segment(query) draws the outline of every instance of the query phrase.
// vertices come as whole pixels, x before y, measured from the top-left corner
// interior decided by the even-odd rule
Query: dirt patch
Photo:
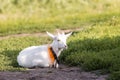
[[[0,40],[7,39],[15,37],[17,38],[18,37],[23,37],[30,36],[34,36],[38,37],[39,36],[43,36],[41,37],[48,36],[44,33],[25,33],[21,34],[17,34],[5,36],[0,36]]]
[[[0,36],[0,40],[7,39],[14,37],[20,37],[33,36],[40,37],[38,36],[44,37],[49,36],[44,32],[40,32],[38,33],[28,33],[16,34],[4,36]],[[74,29],[70,29],[64,30],[56,29],[57,32],[64,32],[67,33],[72,31],[72,32],[76,31],[80,31],[84,29],[82,28],[76,28]],[[55,34],[56,32],[52,32]]]
[[[107,75],[96,75],[95,73],[91,72],[86,72],[81,69],[77,67],[70,67],[62,65],[61,68],[57,69],[53,68],[44,68],[30,69],[26,71],[22,72],[7,72],[9,71],[4,72],[0,72],[0,80],[105,80],[107,77]]]

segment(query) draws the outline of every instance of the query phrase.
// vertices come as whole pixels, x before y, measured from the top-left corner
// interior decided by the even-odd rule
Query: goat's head
[[[61,49],[67,49],[67,46],[66,41],[68,37],[72,34],[72,32],[65,34],[64,31],[61,35],[58,31],[58,34],[56,35],[50,34],[52,33],[47,32],[47,33],[51,38],[52,36],[53,41],[52,46],[53,44],[56,48]]]

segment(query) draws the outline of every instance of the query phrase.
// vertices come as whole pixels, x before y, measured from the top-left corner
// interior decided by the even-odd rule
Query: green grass
[[[117,23],[117,24],[113,26],[114,25],[109,25],[109,27],[106,23],[101,25],[98,25],[98,24],[94,26],[87,28],[87,29],[80,32],[75,32],[71,38],[70,38],[68,43],[70,48],[61,55],[61,61],[69,65],[74,66],[79,66],[83,68],[83,69],[87,71],[96,70],[102,70],[103,73],[111,73],[112,77],[112,79],[110,80],[119,80],[119,74],[117,74],[117,70],[118,71],[120,71],[120,38],[120,23]],[[115,76],[114,73],[118,75]],[[118,21],[119,22],[120,22],[119,18]]]
[[[119,16],[119,0],[109,1],[110,0],[105,0],[104,2],[100,0],[95,0],[91,1],[87,0],[74,0],[76,1],[68,0],[65,1],[63,0],[58,1],[56,0],[51,1],[47,0],[31,0],[33,1],[27,0],[29,1],[23,0],[19,1],[17,0],[7,1],[9,2],[0,0],[0,22],[0,36],[10,35],[13,34],[30,33],[39,32],[43,32],[47,30],[52,31],[56,31],[54,30],[58,28],[61,29],[79,28],[87,26],[94,25],[98,23],[102,23],[108,21],[113,18]],[[114,24],[113,22],[112,24]]]
[[[48,30],[51,31],[56,31],[54,30],[58,28],[61,29],[70,29],[87,27],[93,25],[101,24],[102,26],[102,24],[109,25],[115,25],[120,22],[118,20],[120,17],[120,13],[118,12],[114,12],[112,13],[105,13],[99,14],[93,15],[95,14],[88,14],[90,15],[86,14],[82,15],[80,14],[76,14],[72,15],[72,16],[68,14],[67,16],[62,17],[56,16],[58,17],[52,17],[52,19],[50,18],[42,19],[38,20],[40,19],[34,19],[26,20],[22,19],[16,20],[10,20],[4,21],[6,22],[1,21],[0,26],[1,30],[0,28],[0,36],[3,36],[13,34],[29,33],[42,32],[44,32]]]
[[[111,23],[115,22],[119,22],[119,18],[115,18],[110,24],[110,18],[107,22],[107,23],[102,22],[102,24],[97,24],[87,28],[82,31],[76,32],[74,32],[72,36],[69,38],[68,43],[69,48],[65,51],[62,54],[60,58],[62,62],[72,66],[80,66],[85,70],[89,71],[94,70],[99,70],[99,69],[107,72],[110,73],[112,78],[116,78],[116,76],[113,74],[117,74],[117,71],[120,71],[120,67],[119,69],[120,63],[120,41],[120,23],[112,24]],[[0,69],[1,71],[8,70],[13,71],[24,70],[26,69],[21,67],[17,64],[16,59],[16,58],[19,52],[26,47],[34,45],[39,45],[47,43],[50,43],[50,39],[46,37],[36,37],[30,36],[32,37],[11,38],[2,40],[0,40],[0,45],[2,46],[0,49],[0,54],[1,61],[0,59],[1,64],[0,65]],[[119,73],[118,75],[117,77],[119,77]]]
[[[119,80],[120,76],[120,71],[115,71],[117,72],[112,73],[108,79],[109,80]]]

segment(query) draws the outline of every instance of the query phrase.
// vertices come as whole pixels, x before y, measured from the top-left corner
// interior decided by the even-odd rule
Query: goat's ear
[[[48,35],[54,39],[56,37],[54,35],[48,32],[46,32]]]
[[[67,34],[66,33],[66,37],[68,37],[73,33],[71,32]]]

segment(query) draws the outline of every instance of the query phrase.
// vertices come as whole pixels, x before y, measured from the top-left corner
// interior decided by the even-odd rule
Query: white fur
[[[58,34],[59,35],[55,36],[52,34],[48,32],[47,33],[48,35],[53,38],[53,42],[49,45],[34,46],[33,46],[26,48],[20,52],[18,56],[17,57],[17,61],[19,65],[25,67],[30,67],[28,68],[36,66],[45,67],[49,67],[51,62],[50,61],[48,50],[48,46],[51,46],[58,57],[59,57],[60,54],[63,49],[67,48],[66,40],[68,36],[69,37],[72,33],[69,33],[65,35],[64,33],[62,34],[58,33]],[[57,63],[55,67],[59,68],[58,67],[58,64]]]

